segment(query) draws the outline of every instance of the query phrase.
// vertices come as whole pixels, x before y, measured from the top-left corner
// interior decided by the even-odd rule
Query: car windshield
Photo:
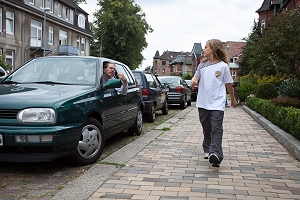
[[[158,76],[159,81],[163,84],[167,84],[180,85],[180,82],[178,78],[174,76],[175,77],[160,77]]]
[[[45,57],[47,58],[35,59],[29,62],[16,71],[4,80],[4,82],[17,83],[51,83],[66,84],[89,85],[95,85],[96,75],[96,59],[89,58],[63,57]]]

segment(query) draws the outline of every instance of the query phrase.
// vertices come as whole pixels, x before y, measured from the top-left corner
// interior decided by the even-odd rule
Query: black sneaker
[[[211,163],[213,167],[220,167],[219,163],[220,165],[220,161],[217,155],[213,153],[211,155],[210,153],[209,160],[210,164]]]

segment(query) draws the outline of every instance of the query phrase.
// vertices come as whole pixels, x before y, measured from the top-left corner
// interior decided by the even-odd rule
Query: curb
[[[89,170],[87,170],[84,174],[72,181],[67,183],[64,188],[51,198],[53,200],[71,200],[69,199],[83,200],[87,199],[96,192],[99,187],[111,176],[118,171],[122,167],[115,165],[111,165],[95,163]],[[115,163],[120,164],[125,164],[150,143],[166,131],[162,130],[165,128],[169,128],[174,125],[177,121],[181,120],[185,115],[196,107],[190,106],[178,113],[176,115],[152,130],[146,133],[134,141],[130,143],[125,146],[104,159],[101,162]]]
[[[248,106],[243,106],[243,110],[248,114],[257,122],[271,135],[284,147],[291,153],[293,157],[299,161],[300,161],[300,141],[298,140],[294,137],[273,124],[261,115],[247,107]]]

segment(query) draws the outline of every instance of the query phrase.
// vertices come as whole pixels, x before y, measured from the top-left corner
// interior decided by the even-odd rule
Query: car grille
[[[0,118],[11,119],[16,119],[17,114],[19,111],[20,110],[14,109],[0,109]]]

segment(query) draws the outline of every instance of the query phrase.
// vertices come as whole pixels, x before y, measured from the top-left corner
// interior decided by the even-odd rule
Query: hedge
[[[272,103],[271,101],[253,97],[248,97],[246,100],[246,105],[250,108],[263,116],[271,122],[286,132],[292,135],[299,140],[300,140],[300,109],[292,107],[286,107],[278,106]]]

